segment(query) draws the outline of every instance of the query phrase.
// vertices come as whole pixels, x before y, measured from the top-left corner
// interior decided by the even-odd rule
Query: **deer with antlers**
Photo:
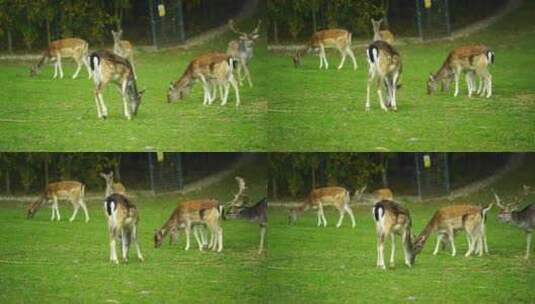
[[[77,64],[77,68],[72,77],[73,79],[77,78],[83,64],[86,66],[90,79],[92,76],[87,59],[88,51],[88,44],[85,40],[77,38],[66,38],[50,42],[49,47],[45,49],[41,58],[37,64],[31,67],[30,72],[30,76],[36,76],[43,65],[50,60],[54,62],[54,80],[58,77],[63,78],[62,58],[73,58]]]
[[[353,212],[349,205],[350,199],[350,195],[349,191],[342,187],[324,187],[312,190],[307,198],[298,206],[289,210],[289,224],[295,224],[299,215],[300,215],[305,211],[309,209],[317,209],[317,214],[318,220],[317,225],[318,227],[322,226],[327,227],[327,221],[324,212],[324,206],[332,205],[339,211],[340,215],[338,222],[336,226],[338,229],[342,224],[346,212],[349,216],[352,223],[352,227],[355,228],[356,224]]]
[[[62,181],[58,182],[49,183],[37,200],[28,207],[27,212],[27,218],[29,219],[34,217],[39,208],[46,203],[52,201],[52,212],[51,221],[55,220],[60,221],[60,216],[58,204],[58,200],[68,200],[73,205],[74,211],[69,221],[71,222],[75,219],[79,209],[81,207],[85,214],[85,218],[86,224],[90,220],[88,211],[84,201],[85,185],[76,181]]]
[[[233,68],[234,60],[230,55],[219,53],[210,53],[199,56],[192,60],[180,78],[170,84],[167,95],[167,99],[169,103],[184,99],[190,92],[195,83],[199,80],[202,84],[204,93],[203,105],[210,105],[216,98],[216,89],[219,88],[222,102],[221,105],[223,106],[227,103],[230,85],[232,86],[236,95],[236,106],[238,107],[240,103],[239,90],[233,75]]]
[[[378,20],[376,20],[372,18],[371,21],[373,29],[374,34],[373,41],[378,41],[378,40],[387,42],[388,44],[393,45],[394,43],[394,35],[388,30],[381,30],[381,23],[383,23],[384,19],[382,18]]]
[[[233,40],[228,43],[227,54],[234,58],[238,63],[237,70],[236,68],[238,81],[241,87],[243,80],[241,73],[242,68],[244,72],[244,78],[247,78],[248,83],[250,87],[253,87],[249,70],[248,65],[253,57],[254,48],[256,40],[260,37],[259,33],[259,29],[262,22],[259,20],[254,30],[249,33],[239,31],[236,27],[233,19],[229,20],[229,28],[235,33],[239,35],[239,38],[237,40]]]
[[[126,196],[126,189],[124,185],[120,182],[115,183],[114,180],[114,175],[113,171],[111,171],[107,174],[101,171],[100,175],[106,182],[105,197],[109,196],[113,193],[118,193],[123,195]]]
[[[245,193],[246,188],[244,178],[237,176],[235,178],[238,184],[238,193],[234,195],[234,199],[229,204],[230,206],[226,214],[227,219],[243,219],[258,224],[260,228],[260,240],[258,254],[262,253],[264,249],[265,237],[267,230],[267,223],[268,225],[267,214],[268,202],[267,198],[263,198],[253,205],[247,206],[248,197]]]
[[[116,55],[120,56],[126,59],[130,62],[135,79],[137,79],[137,76],[135,70],[133,54],[134,54],[133,47],[129,40],[121,40],[123,32],[121,28],[120,30],[116,31],[111,31],[113,38],[114,42],[113,51]]]
[[[502,202],[499,196],[495,193],[494,194],[495,199],[499,208],[501,209],[497,216],[498,221],[502,223],[506,223],[511,224],[521,229],[526,233],[526,237],[527,245],[526,250],[525,259],[529,259],[531,244],[532,234],[535,229],[535,205],[533,202],[520,210],[519,207],[519,201],[517,200],[509,204],[505,205]]]
[[[338,70],[342,68],[348,55],[351,59],[355,70],[357,69],[357,63],[353,52],[351,48],[352,33],[343,29],[328,29],[315,32],[305,47],[297,52],[292,58],[296,68],[300,66],[302,57],[311,52],[319,53],[320,61],[320,70],[324,67],[328,70],[328,63],[325,49],[330,48],[336,48],[340,53],[342,57],[341,61],[338,67]]]
[[[108,111],[103,99],[102,94],[104,90],[109,83],[115,83],[118,87],[123,100],[124,112],[125,117],[129,120],[137,114],[143,94],[146,90],[138,91],[138,90],[132,67],[128,60],[111,52],[103,49],[102,51],[94,52],[89,56],[90,63],[90,67],[93,73],[93,79],[95,87],[95,99],[97,110],[98,118],[106,119],[108,115]]]
[[[389,107],[393,110],[397,111],[396,93],[399,86],[400,86],[398,82],[402,71],[402,66],[401,57],[397,50],[395,49],[388,43],[383,41],[375,41],[366,50],[369,66],[367,88],[366,111],[370,111],[370,87],[375,80],[377,93],[379,98],[381,109],[387,112]],[[384,103],[382,93],[383,87],[387,96],[387,104]]]

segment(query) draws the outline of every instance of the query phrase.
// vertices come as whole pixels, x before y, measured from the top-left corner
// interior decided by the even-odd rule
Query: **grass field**
[[[259,89],[267,84],[259,78],[255,88],[241,87],[241,106],[236,109],[233,91],[226,106],[221,108],[219,100],[209,107],[202,106],[202,89],[197,83],[190,96],[180,103],[168,104],[166,96],[169,83],[180,77],[191,59],[202,53],[215,51],[226,52],[226,44],[233,36],[228,34],[216,41],[190,51],[171,50],[154,53],[138,52],[135,56],[136,70],[138,74],[138,87],[147,89],[137,116],[131,122],[125,119],[122,110],[122,102],[115,86],[110,85],[104,94],[104,99],[109,110],[109,119],[104,121],[98,119],[93,95],[94,89],[93,82],[87,79],[86,71],[82,70],[78,79],[70,79],[75,69],[75,64],[70,60],[64,60],[65,80],[52,80],[53,66],[45,66],[37,78],[29,78],[29,66],[35,62],[0,62],[0,85],[5,88],[0,92],[0,101],[7,106],[0,109],[0,151],[144,151],[148,150],[169,151],[256,151],[265,150],[267,145],[266,119],[267,101]],[[253,74],[258,74],[252,66]]]
[[[368,66],[362,48],[355,50],[359,67],[355,72],[349,60],[341,71],[335,70],[341,58],[336,50],[329,54],[329,70],[319,70],[319,59],[316,55],[305,58],[301,69],[294,69],[288,55],[271,56],[272,78],[277,79],[278,88],[269,95],[269,109],[270,135],[273,151],[430,151],[521,151],[532,150],[535,146],[535,89],[533,85],[533,71],[527,67],[532,64],[535,53],[535,26],[533,22],[535,3],[526,0],[524,6],[477,35],[450,42],[441,42],[418,45],[405,45],[398,48],[402,56],[403,70],[398,98],[398,113],[383,113],[380,109],[377,95],[372,88],[371,111],[365,113],[366,87]],[[425,83],[430,72],[438,70],[451,48],[472,43],[483,43],[495,50],[497,61],[490,71],[493,75],[494,95],[489,100],[478,97],[468,99],[463,76],[461,95],[455,99],[452,94],[441,93],[431,96],[427,96]],[[354,33],[355,39],[362,38]]]
[[[154,249],[153,234],[167,219],[179,201],[184,199],[212,197],[225,201],[232,199],[232,192],[237,187],[234,178],[230,177],[223,182],[187,196],[137,197],[133,199],[139,210],[141,219],[139,227],[141,247],[146,262],[140,263],[135,256],[135,250],[131,251],[128,264],[113,265],[109,261],[109,250],[106,224],[100,201],[89,201],[91,221],[86,225],[80,213],[73,224],[66,221],[72,211],[68,203],[60,204],[62,222],[50,222],[50,208],[43,208],[33,220],[26,220],[24,211],[27,203],[5,202],[0,203],[0,303],[40,303],[44,302],[67,303],[121,303],[218,302],[223,303],[236,302],[257,303],[263,301],[266,295],[264,287],[267,256],[257,254],[259,230],[257,225],[244,221],[227,221],[223,222],[224,236],[224,248],[223,253],[199,252],[194,242],[190,251],[184,251],[184,236],[180,235],[178,244],[174,247],[165,242],[161,248]],[[236,171],[247,179],[251,199],[259,199],[265,195],[265,167],[256,167],[253,175],[250,168]]]
[[[346,217],[340,229],[334,227],[338,218],[338,212],[330,208],[326,213],[329,226],[325,228],[316,228],[316,214],[311,210],[293,226],[287,225],[287,211],[282,208],[272,208],[270,212],[270,256],[266,274],[270,283],[270,301],[274,303],[353,303],[409,302],[424,303],[532,303],[535,298],[535,253],[532,246],[532,256],[528,262],[523,257],[526,246],[525,234],[519,229],[496,221],[497,207],[488,214],[487,233],[490,254],[482,257],[464,257],[467,248],[464,233],[456,237],[457,256],[452,257],[449,251],[442,251],[436,256],[432,255],[436,237],[432,235],[421,254],[417,256],[415,265],[410,269],[404,265],[401,243],[398,236],[396,250],[396,266],[383,271],[376,268],[376,248],[375,227],[370,211],[372,206],[361,206],[353,209],[357,219],[357,229],[350,228],[350,220]],[[521,183],[533,184],[533,161],[524,170],[511,174],[492,187],[505,199],[519,193]],[[418,235],[437,208],[451,203],[445,202],[403,203],[409,208],[413,222],[413,232]],[[455,203],[467,202],[484,206],[493,201],[489,188],[455,201]],[[385,244],[385,261],[388,265],[390,254],[390,240]],[[530,195],[524,202],[533,202],[535,195]]]

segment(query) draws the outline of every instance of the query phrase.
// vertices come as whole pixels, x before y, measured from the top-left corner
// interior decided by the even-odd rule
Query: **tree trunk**
[[[279,39],[278,26],[277,21],[273,21],[274,39],[275,44],[278,44],[279,43]]]
[[[51,42],[51,38],[50,23],[50,21],[48,15],[46,18],[46,24],[47,38],[48,46]]]
[[[9,169],[6,169],[5,179],[6,193],[7,195],[11,195],[11,191],[10,174]]]
[[[13,52],[12,41],[12,34],[10,29],[8,29],[7,32],[7,40],[8,52],[11,53]]]
[[[381,171],[383,187],[388,187],[388,178],[387,174],[388,168],[388,160],[385,160],[383,163],[383,167]]]
[[[277,184],[275,176],[273,176],[272,179],[272,196],[274,200],[278,200]]]
[[[316,176],[314,168],[311,169],[312,185],[312,189],[316,189]]]
[[[316,11],[314,8],[312,11],[313,30],[314,34],[317,30],[317,24]]]
[[[114,168],[114,175],[117,181],[121,181],[120,165],[121,163],[121,155],[122,154],[118,153],[116,159],[117,159],[116,166]]]
[[[49,181],[49,168],[48,159],[45,159],[44,162],[44,172],[45,186],[48,185]]]

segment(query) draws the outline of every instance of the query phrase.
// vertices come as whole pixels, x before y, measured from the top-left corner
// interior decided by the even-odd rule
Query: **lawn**
[[[396,237],[396,268],[388,268],[390,253],[390,241],[386,241],[385,252],[386,271],[376,269],[376,247],[375,226],[370,212],[371,206],[361,206],[353,208],[357,219],[357,228],[351,229],[349,218],[345,218],[341,229],[334,228],[339,214],[332,208],[325,212],[329,224],[327,228],[316,228],[316,214],[311,210],[292,227],[287,224],[287,211],[283,208],[270,208],[270,256],[266,275],[269,279],[271,302],[318,303],[386,302],[451,303],[532,303],[535,298],[535,252],[532,246],[532,255],[528,262],[523,257],[526,246],[525,234],[519,229],[496,221],[497,207],[489,212],[486,226],[490,254],[482,257],[464,257],[467,247],[463,232],[456,237],[457,256],[452,257],[449,251],[442,251],[436,256],[432,255],[436,237],[431,236],[422,253],[418,255],[414,266],[410,269],[404,265],[401,241]],[[499,183],[491,186],[506,200],[519,192],[521,184],[533,184],[533,160],[523,168],[505,177]],[[413,233],[418,234],[439,207],[448,205],[452,202],[440,201],[436,202],[402,202],[409,208],[413,222]],[[453,202],[486,205],[493,199],[489,188],[481,191]],[[535,197],[532,193],[524,202],[532,202]]]
[[[533,82],[533,70],[527,67],[532,66],[535,55],[535,25],[533,21],[535,5],[532,1],[525,1],[523,6],[481,33],[460,40],[398,46],[403,60],[402,86],[398,96],[398,112],[383,113],[380,109],[377,95],[372,88],[370,113],[365,111],[367,74],[368,68],[363,47],[355,50],[359,67],[355,72],[348,60],[343,70],[335,70],[341,58],[336,50],[329,54],[329,70],[319,70],[319,58],[315,56],[305,57],[302,68],[294,69],[288,54],[273,54],[270,59],[272,70],[271,77],[277,80],[277,89],[270,92],[269,99],[270,136],[273,151],[509,151],[525,151],[535,149],[535,89]],[[481,42],[492,48],[496,55],[496,64],[490,68],[493,78],[494,95],[489,99],[478,97],[468,98],[463,77],[461,94],[455,99],[452,94],[440,93],[431,96],[427,96],[425,83],[430,72],[439,68],[450,50],[458,46]],[[363,39],[362,35],[354,33],[355,39]]]
[[[94,86],[84,69],[77,80],[70,79],[75,69],[75,63],[69,59],[63,62],[65,78],[61,80],[52,80],[53,66],[45,66],[38,77],[29,78],[29,66],[35,62],[0,62],[0,85],[4,88],[0,93],[0,102],[5,105],[0,110],[0,150],[5,151],[210,151],[261,151],[267,148],[266,116],[267,100],[260,90],[267,83],[260,78],[253,89],[246,86],[241,88],[241,105],[236,109],[233,91],[226,106],[222,107],[219,100],[209,107],[202,105],[202,89],[197,83],[190,96],[182,102],[168,104],[166,96],[169,83],[180,77],[191,59],[200,54],[214,51],[225,52],[227,42],[236,37],[227,33],[220,39],[188,51],[170,50],[158,52],[136,52],[135,60],[139,89],[147,88],[137,116],[130,122],[124,118],[120,96],[115,86],[110,85],[103,96],[110,114],[107,121],[98,120],[94,98]],[[253,75],[258,75],[256,67],[251,66]]]
[[[84,224],[82,214],[71,224],[67,220],[72,211],[68,203],[60,204],[62,222],[49,222],[50,210],[44,207],[33,220],[26,220],[24,211],[27,203],[5,202],[0,203],[0,299],[0,303],[40,303],[44,302],[67,303],[123,303],[216,302],[225,303],[234,302],[255,303],[262,302],[266,295],[264,287],[266,255],[257,255],[259,230],[257,225],[244,221],[223,221],[224,237],[223,253],[199,252],[195,245],[187,252],[183,250],[185,242],[181,234],[177,246],[169,246],[167,242],[160,248],[154,249],[153,232],[163,224],[181,200],[211,196],[225,202],[233,198],[232,192],[237,186],[233,178],[229,177],[225,181],[202,190],[185,196],[139,197],[132,199],[139,209],[141,221],[139,225],[141,249],[146,261],[141,263],[137,260],[134,248],[130,253],[129,263],[116,265],[110,263],[106,224],[100,201],[89,201],[91,220],[89,224]],[[245,177],[251,199],[260,199],[265,194],[265,167],[255,167],[254,175],[250,166],[235,173]]]

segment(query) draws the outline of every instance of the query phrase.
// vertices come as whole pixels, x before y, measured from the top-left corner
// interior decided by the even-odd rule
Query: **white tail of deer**
[[[376,88],[382,110],[387,111],[389,107],[396,111],[397,109],[397,102],[396,97],[399,79],[401,72],[401,56],[391,45],[383,41],[375,41],[366,50],[369,66],[367,88],[366,111],[370,111],[370,88],[373,82],[375,81]],[[384,85],[386,91],[387,101],[386,106],[383,100],[382,91]]]

